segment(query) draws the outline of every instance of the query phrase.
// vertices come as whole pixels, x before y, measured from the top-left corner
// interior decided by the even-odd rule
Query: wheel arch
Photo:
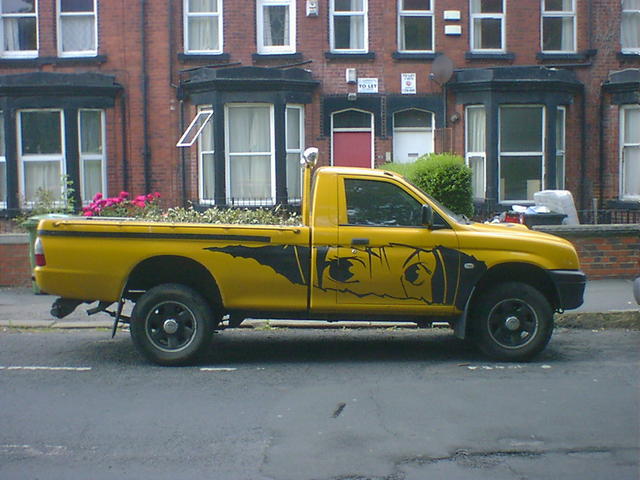
[[[129,274],[124,290],[126,297],[134,300],[139,296],[137,291],[146,291],[161,284],[170,283],[182,284],[191,288],[203,296],[214,310],[219,310],[222,305],[222,299],[219,288],[215,279],[208,269],[198,262],[187,257],[171,255],[149,257],[137,264]]]

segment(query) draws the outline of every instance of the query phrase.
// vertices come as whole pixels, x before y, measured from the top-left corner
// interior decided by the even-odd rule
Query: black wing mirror
[[[430,228],[433,226],[433,210],[431,206],[427,204],[423,204],[422,207],[421,215],[422,217],[421,221],[422,225],[427,227]]]

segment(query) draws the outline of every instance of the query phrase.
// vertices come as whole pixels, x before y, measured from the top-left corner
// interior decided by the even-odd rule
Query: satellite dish
[[[443,54],[436,57],[432,64],[430,78],[440,85],[446,84],[451,78],[453,74],[454,66],[453,62],[447,55]]]

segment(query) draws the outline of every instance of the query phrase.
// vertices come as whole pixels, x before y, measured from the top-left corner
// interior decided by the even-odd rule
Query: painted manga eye
[[[414,263],[406,268],[404,272],[404,279],[411,284],[417,286],[421,285],[432,275],[432,271],[423,263]]]

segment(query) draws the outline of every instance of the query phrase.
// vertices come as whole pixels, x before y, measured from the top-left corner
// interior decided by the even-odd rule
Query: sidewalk
[[[588,282],[585,294],[585,302],[580,308],[556,316],[556,325],[577,328],[627,328],[640,329],[640,310],[632,295],[632,280],[593,280]],[[86,310],[96,305],[81,304],[73,313],[61,320],[52,317],[49,312],[51,305],[56,297],[48,295],[35,295],[29,288],[0,288],[0,327],[29,328],[56,328],[60,329],[83,328],[112,328],[113,319],[103,312],[92,316],[87,315]],[[389,327],[390,323],[372,322],[310,322],[280,321],[270,320],[269,325],[276,327],[304,327],[327,328],[382,326]],[[266,324],[266,320],[248,320],[242,325],[255,328]],[[399,327],[416,328],[413,323],[399,323],[394,325]],[[115,305],[109,309],[114,310]]]

